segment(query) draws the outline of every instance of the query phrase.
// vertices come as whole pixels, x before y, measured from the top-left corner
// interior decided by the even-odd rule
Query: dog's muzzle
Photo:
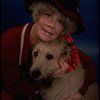
[[[41,75],[40,71],[39,70],[35,70],[30,73],[32,78],[36,79],[37,78]]]
[[[46,88],[50,86],[51,86],[52,83],[54,79],[52,76],[52,75],[49,74],[49,76],[48,74],[46,78],[42,78],[42,79],[38,77],[41,76],[41,72],[39,70],[35,70],[31,72],[31,76],[34,80],[35,81],[42,81],[42,85],[43,83],[45,88]]]

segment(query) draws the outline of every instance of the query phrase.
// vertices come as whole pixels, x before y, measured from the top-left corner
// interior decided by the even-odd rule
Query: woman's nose
[[[51,18],[48,24],[49,27],[54,28],[56,24],[56,19],[52,18],[52,20]]]

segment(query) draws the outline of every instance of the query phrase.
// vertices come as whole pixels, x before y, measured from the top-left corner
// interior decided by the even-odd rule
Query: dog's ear
[[[62,51],[61,49],[61,57],[65,56],[66,54],[67,56],[67,46],[68,48],[67,42],[63,39],[59,39],[59,43],[61,47]]]
[[[63,45],[63,51],[62,49],[63,53],[64,54],[65,54],[68,48],[68,44],[66,40],[62,39],[63,40],[60,40],[62,47]]]
[[[71,57],[71,49],[68,44],[66,40],[60,40],[63,46],[63,49],[61,55],[64,59],[66,58],[70,59]]]
[[[61,55],[61,58],[65,59],[63,60],[69,59],[70,61],[71,57],[71,48],[69,47],[64,47],[63,51]]]

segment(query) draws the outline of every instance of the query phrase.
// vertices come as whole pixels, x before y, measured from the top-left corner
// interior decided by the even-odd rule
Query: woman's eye
[[[47,13],[44,14],[48,17],[51,17],[51,14]]]
[[[58,20],[58,21],[60,24],[64,24],[64,23],[62,20]]]
[[[63,25],[64,26],[65,26],[65,22],[62,20],[58,20],[58,23]]]

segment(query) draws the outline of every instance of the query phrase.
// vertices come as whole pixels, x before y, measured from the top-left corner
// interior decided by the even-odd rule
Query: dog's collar
[[[71,58],[70,62],[67,58],[66,61],[70,66],[67,70],[67,73],[72,71],[75,70],[80,62],[79,55],[78,54],[78,50],[75,45],[74,42],[74,41],[70,35],[67,35],[65,38],[65,39],[69,45],[72,51],[71,52]]]

